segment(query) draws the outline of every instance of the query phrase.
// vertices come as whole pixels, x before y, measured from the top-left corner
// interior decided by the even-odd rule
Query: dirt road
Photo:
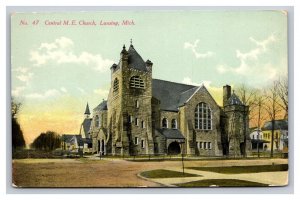
[[[142,179],[137,176],[139,172],[156,169],[181,168],[181,161],[149,162],[132,162],[119,159],[111,160],[69,159],[23,159],[21,160],[14,160],[12,165],[13,175],[13,184],[19,187],[163,187],[163,185]],[[244,165],[251,165],[280,164],[288,163],[286,159],[262,159],[258,160],[225,160],[193,161],[185,161],[185,167],[204,166],[221,166]]]

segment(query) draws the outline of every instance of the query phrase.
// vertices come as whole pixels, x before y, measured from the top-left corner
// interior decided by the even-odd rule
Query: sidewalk
[[[200,175],[199,177],[195,177],[175,178],[157,178],[153,179],[147,178],[144,179],[148,180],[164,185],[168,187],[177,187],[176,184],[184,183],[189,182],[208,179],[236,179],[255,182],[266,184],[270,186],[284,186],[288,184],[288,171],[268,172],[253,173],[233,174],[224,174],[212,172],[204,171],[189,169],[185,169],[186,174],[187,173]],[[175,171],[182,172],[182,168],[174,167],[167,169],[170,170]]]

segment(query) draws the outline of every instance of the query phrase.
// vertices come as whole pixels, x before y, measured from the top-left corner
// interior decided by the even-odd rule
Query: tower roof
[[[88,115],[92,114],[90,112],[88,102],[86,106],[85,113],[84,114]]]
[[[243,104],[237,95],[233,92],[231,96],[229,97],[228,102],[229,105],[243,105]]]
[[[98,106],[93,109],[95,111],[100,111],[107,110],[107,101],[103,100]]]
[[[146,64],[142,57],[139,54],[135,49],[133,45],[131,44],[128,50],[128,61],[129,67],[142,71],[147,71]]]

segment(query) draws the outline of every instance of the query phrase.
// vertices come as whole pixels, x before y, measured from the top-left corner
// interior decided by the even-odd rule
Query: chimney
[[[223,107],[227,105],[228,101],[229,97],[230,99],[231,93],[231,87],[232,86],[227,85],[223,86]]]

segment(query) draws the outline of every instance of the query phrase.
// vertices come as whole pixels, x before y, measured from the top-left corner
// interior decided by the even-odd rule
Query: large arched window
[[[173,129],[177,129],[177,123],[176,119],[172,119],[171,124],[171,128]]]
[[[95,127],[100,127],[100,118],[97,114],[95,117]]]
[[[118,92],[119,88],[119,81],[116,77],[113,84],[113,92],[116,93]]]
[[[167,118],[163,118],[162,121],[162,128],[168,128],[168,122]]]
[[[195,111],[195,129],[206,130],[211,130],[212,128],[212,117],[211,110],[207,104],[202,102],[197,105]]]
[[[133,76],[132,78],[131,76],[130,83],[130,87],[135,88],[142,88],[142,90],[145,86],[144,81],[138,76]]]

